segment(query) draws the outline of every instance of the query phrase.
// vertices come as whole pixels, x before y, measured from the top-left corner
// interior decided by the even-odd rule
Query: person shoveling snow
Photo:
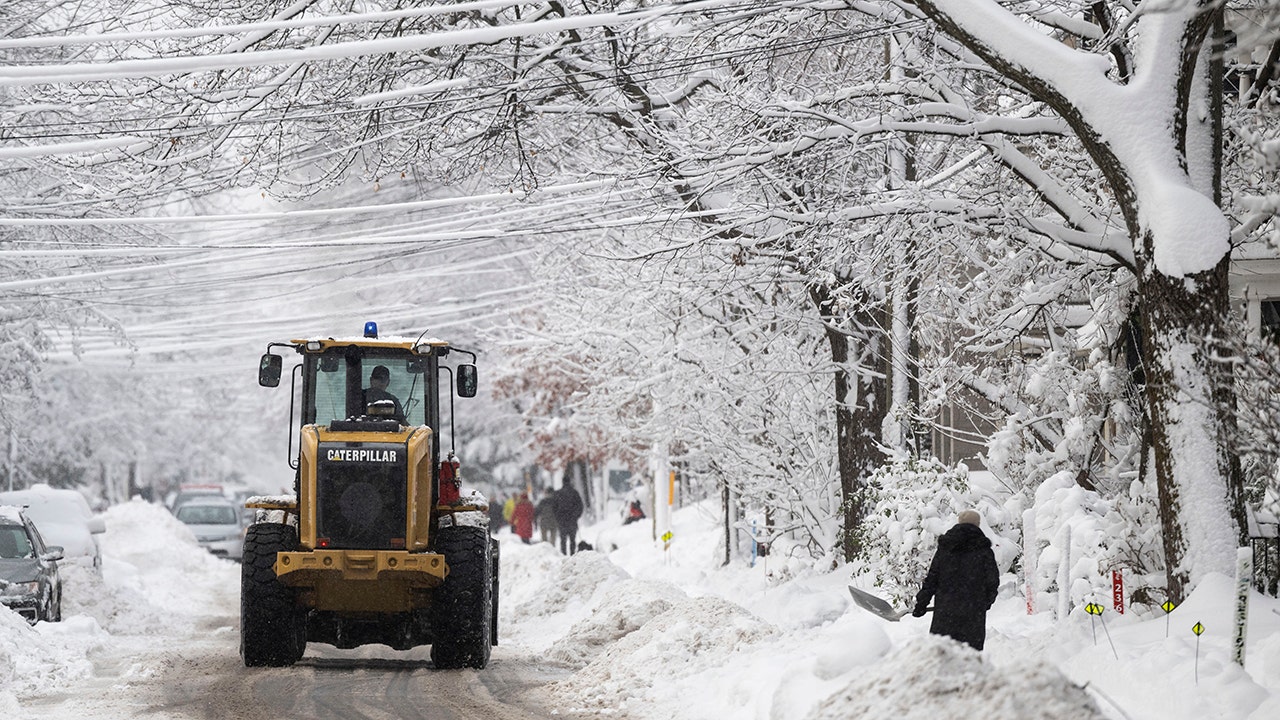
[[[974,510],[966,510],[958,514],[957,524],[940,537],[937,550],[917,598],[912,614],[917,617],[923,617],[931,600],[935,603],[930,633],[947,636],[968,644],[978,651],[983,649],[986,633],[986,614],[998,597],[999,573],[990,541],[980,528],[981,517]]]

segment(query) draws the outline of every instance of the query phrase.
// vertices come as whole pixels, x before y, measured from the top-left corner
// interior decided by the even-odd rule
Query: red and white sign
[[[1124,614],[1124,600],[1123,579],[1121,571],[1116,570],[1112,572],[1113,598],[1113,606],[1117,614]]]

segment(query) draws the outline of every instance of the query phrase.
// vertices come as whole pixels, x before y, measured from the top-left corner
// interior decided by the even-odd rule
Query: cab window
[[[315,423],[325,426],[333,421],[346,419],[349,415],[346,404],[348,397],[362,398],[369,395],[368,391],[374,387],[373,375],[377,367],[385,368],[386,378],[385,391],[397,400],[408,425],[425,425],[425,409],[424,404],[426,376],[421,370],[421,361],[404,355],[392,356],[366,355],[362,357],[346,357],[335,353],[318,358],[315,367]],[[348,368],[354,362],[359,370],[360,385],[351,396],[348,392]],[[360,414],[362,409],[353,407],[353,414]]]

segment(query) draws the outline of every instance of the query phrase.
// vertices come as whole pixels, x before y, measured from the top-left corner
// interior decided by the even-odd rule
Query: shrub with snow
[[[1053,351],[1036,358],[1010,359],[1005,395],[1000,401],[1010,409],[1003,426],[988,439],[986,461],[988,468],[1020,487],[1035,487],[1060,471],[1079,473],[1083,470],[1089,483],[1104,488],[1104,493],[1123,489],[1119,474],[1133,467],[1140,444],[1138,433],[1142,423],[1130,407],[1132,386],[1127,383],[1127,371],[1110,363],[1107,347],[1093,347],[1087,358],[1081,361],[1074,353]],[[1099,338],[1114,337],[1115,328],[1105,331],[1095,328],[1089,337],[1080,337],[1082,343],[1099,342]],[[1105,323],[1105,316],[1114,311],[1109,304],[1095,305],[1096,321]]]
[[[1106,498],[1077,484],[1073,473],[1061,472],[1049,478],[1036,490],[1034,509],[1037,560],[1034,581],[1037,598],[1036,607],[1043,609],[1056,607],[1061,614],[1090,602],[1110,603],[1112,571],[1122,571],[1128,596],[1138,599],[1138,606],[1153,601],[1151,587],[1163,585],[1163,575],[1149,570],[1163,566],[1159,519],[1152,495],[1135,479],[1129,493]],[[1058,592],[1065,584],[1066,594]]]
[[[1090,351],[1086,358],[1062,351],[1047,352],[1042,357],[1010,361],[1007,405],[1014,410],[988,442],[987,463],[991,470],[1014,485],[1013,490],[1032,500],[1036,560],[1033,582],[1038,608],[1058,607],[1061,612],[1109,594],[1111,570],[1124,572],[1128,591],[1143,603],[1151,598],[1150,586],[1162,583],[1163,554],[1160,542],[1156,491],[1136,477],[1133,465],[1139,456],[1141,419],[1131,410],[1132,392],[1125,370],[1110,362],[1108,342],[1124,319],[1122,303],[1097,301],[1094,320],[1077,338],[1081,348]]]
[[[878,469],[870,479],[864,495],[867,512],[860,526],[860,558],[873,572],[877,586],[900,604],[908,603],[919,588],[937,546],[937,539],[954,525],[958,513],[966,509],[976,509],[983,516],[985,528],[997,535],[996,540],[1005,547],[1014,548],[1018,544],[1017,526],[1010,521],[1015,516],[988,493],[978,493],[971,485],[964,465],[951,468],[937,460],[901,459]],[[1000,564],[1007,566],[1010,557]]]

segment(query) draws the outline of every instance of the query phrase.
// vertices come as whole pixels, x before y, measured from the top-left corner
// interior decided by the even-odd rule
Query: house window
[[[1263,337],[1276,341],[1280,341],[1280,300],[1265,300],[1260,303],[1261,307],[1261,332]]]

